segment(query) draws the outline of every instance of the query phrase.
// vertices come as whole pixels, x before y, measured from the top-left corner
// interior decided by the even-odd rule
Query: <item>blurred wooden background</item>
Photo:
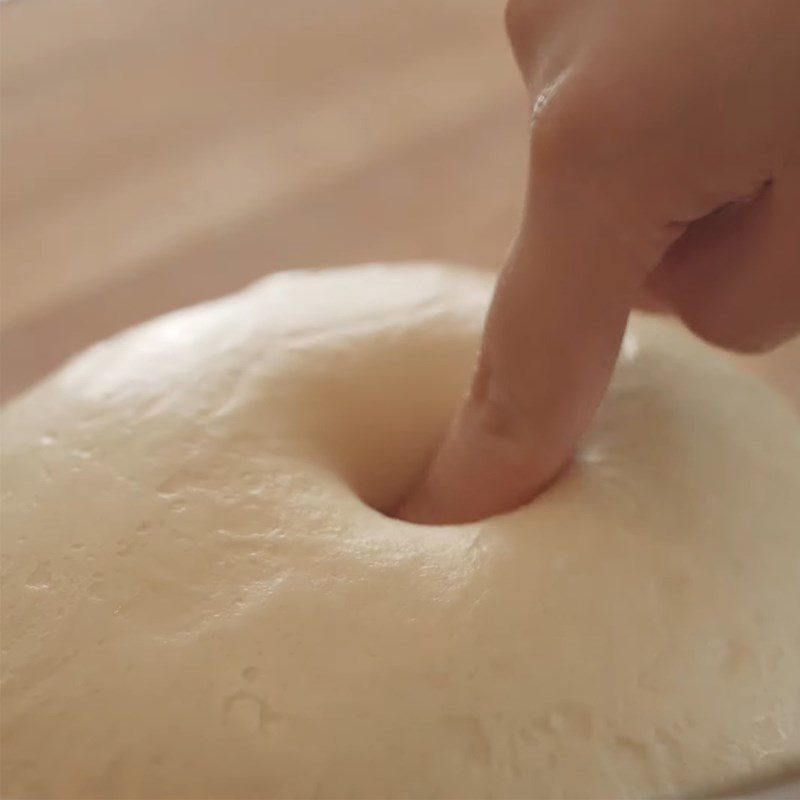
[[[22,0],[2,6],[2,266],[3,394],[11,394],[84,345],[143,318],[234,289],[275,268],[419,257],[496,264],[512,232],[524,153],[525,108],[521,87],[503,39],[502,3],[477,0]]]
[[[497,266],[512,234],[522,189],[526,125],[526,102],[504,39],[501,0],[13,0],[0,6],[2,45],[2,281],[0,311],[2,394],[11,396],[87,344],[157,313],[233,290],[273,269],[382,259],[437,258]],[[756,365],[800,397],[800,347],[799,343]]]

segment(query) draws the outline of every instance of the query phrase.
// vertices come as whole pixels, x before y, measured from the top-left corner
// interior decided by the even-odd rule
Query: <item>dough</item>
[[[800,761],[800,423],[783,399],[687,335],[649,317],[633,321],[612,385],[572,469],[539,500],[510,514],[466,526],[420,527],[390,519],[375,510],[394,503],[425,463],[466,385],[490,291],[490,278],[468,270],[419,264],[280,274],[226,299],[168,315],[94,347],[8,408],[3,419],[2,747],[4,795],[17,798],[479,798],[635,797],[705,792],[784,772]]]

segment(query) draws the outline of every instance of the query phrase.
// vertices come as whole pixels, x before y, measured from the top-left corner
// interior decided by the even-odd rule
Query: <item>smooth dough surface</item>
[[[231,297],[169,315],[94,347],[5,410],[2,431],[2,767],[4,796],[18,798],[167,798],[632,797],[695,794],[791,769],[800,761],[800,424],[784,400],[689,336],[653,319],[637,318],[629,329],[612,385],[572,469],[535,503],[501,517],[465,526],[419,527],[387,518],[372,509],[396,502],[435,445],[468,379],[491,286],[490,277],[467,270],[421,263],[279,274]]]

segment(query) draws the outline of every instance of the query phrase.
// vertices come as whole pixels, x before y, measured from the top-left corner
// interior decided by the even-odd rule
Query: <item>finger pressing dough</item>
[[[698,794],[781,773],[800,761],[800,422],[784,400],[692,338],[660,321],[639,317],[629,327],[613,383],[571,469],[536,502],[507,515],[464,526],[422,527],[387,518],[374,508],[390,508],[420,473],[467,384],[491,287],[490,277],[467,270],[418,263],[279,274],[231,297],[165,316],[94,347],[5,410],[2,431],[2,771],[4,796],[18,798],[610,798]]]

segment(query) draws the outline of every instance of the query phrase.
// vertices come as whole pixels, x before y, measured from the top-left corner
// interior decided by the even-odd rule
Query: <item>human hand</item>
[[[532,102],[528,189],[520,230],[500,278],[487,321],[474,384],[422,482],[397,513],[399,517],[418,522],[466,522],[509,510],[531,499],[563,469],[606,389],[631,307],[646,298],[672,309],[695,333],[722,347],[749,352],[770,348],[800,331],[800,5],[794,0],[659,0],[510,0],[506,11],[509,35]]]

